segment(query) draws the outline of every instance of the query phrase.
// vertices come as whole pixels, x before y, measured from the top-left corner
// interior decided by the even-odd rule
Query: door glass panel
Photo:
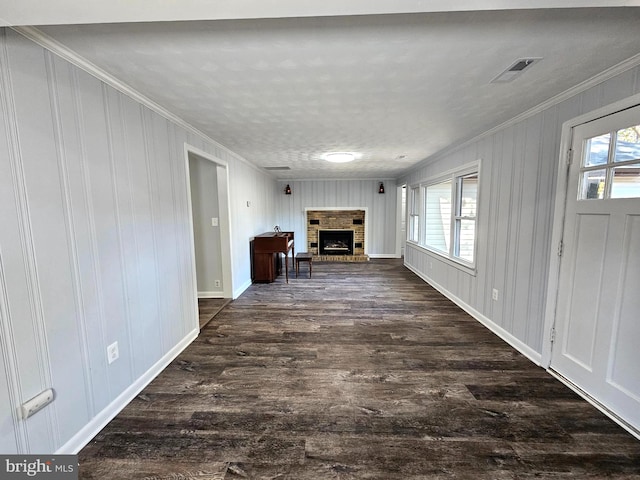
[[[628,165],[617,167],[613,169],[613,179],[611,191],[611,198],[640,198],[640,163],[638,164]]]
[[[627,161],[640,160],[640,125],[638,125],[619,130],[617,136],[615,152],[615,162],[622,162]]]
[[[582,180],[581,199],[603,199],[605,192],[605,186],[606,170],[602,169],[603,170],[595,170],[584,172],[582,174]]]
[[[607,134],[598,136],[586,140],[584,162],[583,166],[589,166],[602,165],[607,163],[608,157],[611,134],[607,133]]]

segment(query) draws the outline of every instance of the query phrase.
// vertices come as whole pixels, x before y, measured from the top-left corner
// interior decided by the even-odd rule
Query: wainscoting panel
[[[53,133],[50,121],[50,110],[45,83],[37,80],[45,75],[44,56],[42,51],[33,51],[9,40],[2,45],[1,68],[3,75],[3,107],[9,140],[6,151],[0,157],[9,164],[3,170],[8,171],[7,184],[3,189],[3,213],[0,243],[2,251],[9,316],[13,344],[16,345],[15,356],[16,376],[19,380],[20,395],[15,400],[21,403],[52,385],[52,374],[47,364],[50,351],[43,324],[48,320],[45,310],[51,297],[40,289],[39,280],[39,267],[35,251],[44,239],[40,225],[36,226],[30,217],[28,180],[33,179],[33,203],[47,206],[37,215],[49,227],[54,227],[60,219],[60,209],[53,205],[46,205],[46,195],[55,193],[55,185],[43,185],[51,170],[51,163],[55,164],[55,150],[49,151],[46,147],[46,142],[52,143]],[[55,416],[51,409],[20,423],[27,437],[36,441],[41,451],[49,451],[54,445]],[[20,139],[32,131],[42,132],[44,144],[23,144]],[[60,280],[52,289],[59,293],[66,279],[63,271]],[[54,234],[51,239],[54,244],[60,240],[60,234]],[[35,178],[38,167],[42,168],[42,178]],[[45,115],[37,115],[38,109],[44,109]],[[34,155],[32,165],[28,164],[30,155]],[[52,258],[52,267],[60,265]],[[59,299],[63,304],[69,300]],[[27,344],[29,349],[19,347]],[[26,123],[21,129],[20,122]],[[32,96],[29,90],[35,90]],[[50,222],[47,212],[51,214]]]
[[[8,244],[14,240],[16,211],[15,193],[12,187],[15,167],[15,141],[10,141],[16,135],[11,130],[9,110],[12,99],[7,96],[11,92],[7,90],[8,70],[3,68],[7,63],[7,51],[4,43],[0,43],[0,178],[5,179],[6,186],[0,187],[0,218],[8,220],[0,229],[0,406],[18,405],[20,401],[19,374],[17,367],[18,361],[10,315],[6,265],[3,248],[8,249]],[[26,443],[26,431],[20,423],[16,409],[8,408],[0,408],[0,451],[10,455],[25,449]],[[12,263],[19,259],[12,258]]]
[[[468,144],[430,159],[401,179],[401,183],[416,184],[454,168],[478,159],[482,159],[478,221],[478,244],[476,274],[471,275],[441,260],[436,256],[407,242],[404,259],[408,266],[426,278],[432,279],[445,292],[456,298],[533,351],[541,355],[549,262],[556,246],[550,244],[562,124],[572,118],[640,92],[640,67],[635,67],[573,96],[524,117],[520,120],[489,133]],[[498,301],[492,300],[493,288],[500,290]]]

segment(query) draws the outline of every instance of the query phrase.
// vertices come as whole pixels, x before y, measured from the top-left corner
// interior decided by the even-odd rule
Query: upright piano
[[[284,254],[286,282],[288,283],[288,273],[289,269],[288,264],[289,253],[291,250],[292,264],[295,256],[294,245],[294,232],[266,232],[254,237],[253,244],[253,281],[269,283],[275,280],[281,269],[280,254]]]

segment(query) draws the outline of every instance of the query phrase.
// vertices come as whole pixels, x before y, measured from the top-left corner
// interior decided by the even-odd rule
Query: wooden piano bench
[[[308,262],[309,266],[309,278],[311,278],[312,270],[312,263],[313,255],[308,252],[300,252],[296,254],[295,259],[296,274],[296,278],[298,278],[299,272],[299,266],[300,262]]]

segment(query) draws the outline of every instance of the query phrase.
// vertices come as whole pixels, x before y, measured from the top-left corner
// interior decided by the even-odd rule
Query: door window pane
[[[584,140],[584,151],[580,176],[580,188],[578,196],[579,200],[593,199],[640,198],[640,125],[633,125]]]
[[[598,165],[602,165],[607,163],[608,157],[611,134],[607,132],[607,134],[591,138],[586,141],[585,152],[583,166],[588,167]]]
[[[619,130],[616,136],[615,162],[619,162],[632,161],[636,160],[640,161],[640,125],[638,125]]]
[[[640,163],[638,164],[620,166],[613,169],[613,177],[611,191],[611,198],[640,198]]]
[[[605,189],[606,170],[602,169],[603,170],[595,170],[583,172],[582,177],[581,199],[604,199]]]

